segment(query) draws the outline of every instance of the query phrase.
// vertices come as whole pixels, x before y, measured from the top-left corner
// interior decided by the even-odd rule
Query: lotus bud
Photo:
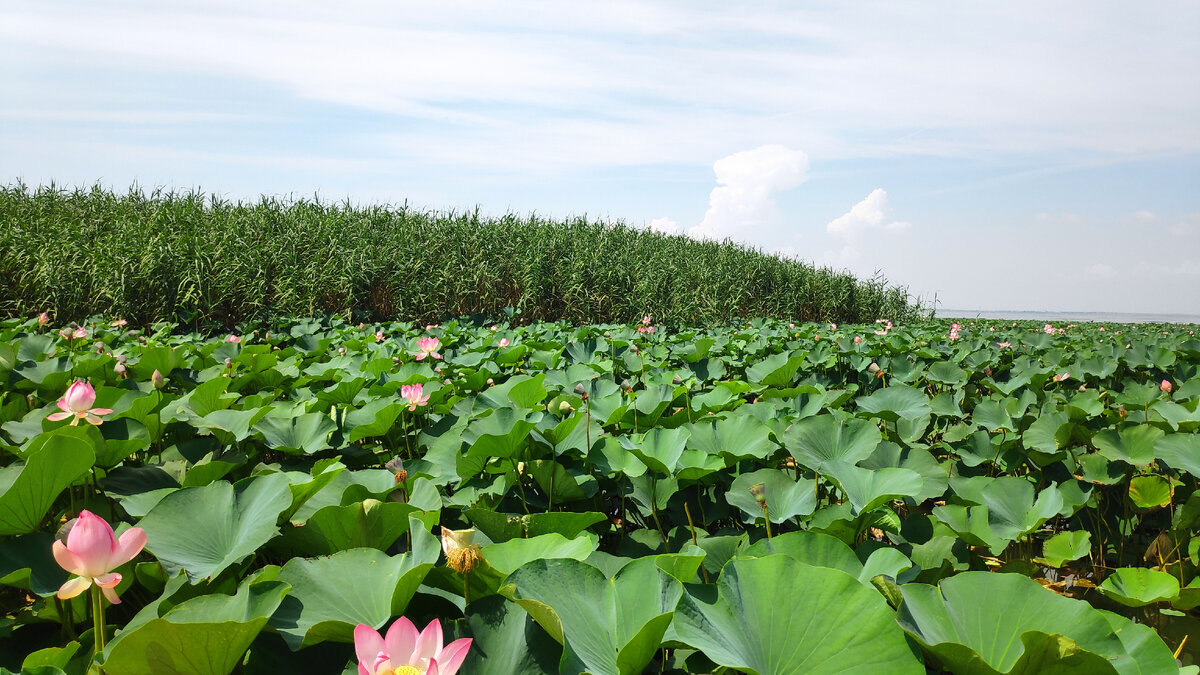
[[[570,405],[569,401],[561,401],[558,407],[559,413],[564,414],[568,414],[574,410],[574,407]]]
[[[1169,380],[1163,379],[1160,385],[1160,390],[1165,393],[1170,394],[1173,389],[1173,384]]]
[[[162,389],[165,383],[165,379],[162,373],[156,368],[151,375],[151,382],[154,389],[158,390]]]
[[[344,347],[340,347],[339,346],[338,351],[339,356],[344,356],[346,352],[345,348]]]
[[[1086,389],[1086,384],[1081,384],[1078,388],[1079,393],[1080,392],[1084,392],[1088,389]]]
[[[612,336],[610,331],[604,331],[603,336],[607,339],[611,338]]]
[[[854,344],[859,344],[863,341],[862,340],[861,336],[855,336],[853,340]]]
[[[674,385],[678,386],[682,384],[683,382],[682,378],[678,375],[675,375],[672,380]]]
[[[137,339],[138,339],[139,343],[143,344],[147,344],[147,338],[143,335],[139,335]]]
[[[749,490],[752,495],[760,506],[765,506],[766,502],[765,493],[765,483],[758,483],[751,486]]]
[[[448,378],[447,378],[443,380],[443,384],[447,386],[453,385],[452,384],[452,380]]]
[[[37,318],[37,322],[39,326],[47,326],[50,322],[50,318],[47,312],[43,311],[43,312],[39,314]]]

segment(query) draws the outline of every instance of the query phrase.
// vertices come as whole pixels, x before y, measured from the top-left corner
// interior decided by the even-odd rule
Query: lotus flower
[[[498,343],[498,346],[502,348],[507,347],[510,345],[510,341],[506,338],[502,338]]]
[[[1053,376],[1053,380],[1056,382],[1061,382],[1066,380],[1070,378],[1070,373],[1062,373]]]
[[[381,342],[383,341],[385,337],[383,332],[381,331],[376,331],[375,335],[376,339],[377,342]]]
[[[59,330],[59,334],[64,340],[83,339],[88,337],[87,331],[82,327],[77,327],[73,329],[69,327]]]
[[[399,617],[383,636],[366,624],[358,624],[354,631],[355,650],[358,657],[358,675],[453,675],[457,673],[473,641],[471,638],[461,638],[443,647],[443,636],[440,622],[435,618],[419,634],[413,623],[405,617]]]
[[[1172,383],[1168,380],[1165,379],[1161,381],[1160,390],[1165,393],[1171,393],[1173,389]]]
[[[225,342],[238,344],[242,342],[242,337],[234,334],[229,334],[225,340]]]
[[[428,402],[429,394],[422,396],[423,390],[423,385],[419,383],[411,385],[402,385],[401,390],[401,398],[409,405],[408,410],[413,411],[419,406],[424,406]]]
[[[105,520],[84,509],[69,526],[65,544],[60,540],[55,540],[52,545],[53,556],[60,566],[69,572],[78,576],[65,582],[56,593],[59,599],[73,598],[89,588],[94,582],[112,604],[120,604],[119,599],[114,589],[123,578],[120,574],[112,572],[113,569],[131,560],[143,549],[147,540],[146,533],[140,528],[131,528],[122,534],[119,540],[115,538],[113,530]]]
[[[836,323],[831,323],[830,326],[830,330],[832,331],[836,331],[838,327]]]
[[[1055,333],[1055,329],[1053,325],[1048,323],[1043,326],[1043,332],[1047,334],[1051,334],[1051,335]]]
[[[861,336],[855,336],[853,340],[854,344],[859,344],[863,341],[862,340]]]
[[[99,416],[113,413],[112,409],[92,408],[96,397],[94,389],[90,383],[84,380],[76,380],[68,389],[62,398],[56,402],[61,412],[53,413],[46,418],[50,421],[60,421],[73,416],[70,426],[75,426],[81,418],[93,425],[100,425],[102,421]]]
[[[127,320],[122,318],[114,321],[110,323],[110,327],[123,327],[128,324]]]
[[[37,316],[37,322],[39,326],[44,326],[50,324],[50,317],[48,313],[44,311]]]
[[[429,356],[436,360],[443,358],[437,351],[440,345],[438,338],[432,337],[419,338],[417,344],[419,352],[414,355],[415,360],[420,361]]]
[[[652,321],[652,319],[650,315],[645,315],[642,320],[642,324],[645,325],[650,325]]]

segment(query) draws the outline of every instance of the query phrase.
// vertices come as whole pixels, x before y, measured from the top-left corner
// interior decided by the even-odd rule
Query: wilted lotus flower
[[[76,426],[80,418],[93,425],[100,425],[102,421],[99,416],[113,413],[112,409],[92,408],[96,397],[94,389],[90,383],[84,380],[76,380],[68,389],[62,398],[56,402],[61,412],[53,413],[46,418],[50,421],[60,421],[73,416],[70,426]]]
[[[162,373],[157,369],[155,369],[152,374],[151,379],[152,386],[156,389],[162,389],[165,383],[165,379]]]
[[[1171,393],[1173,389],[1172,383],[1168,380],[1165,379],[1161,381],[1160,390],[1165,393]]]
[[[432,337],[423,337],[418,340],[417,344],[419,352],[414,355],[414,359],[418,361],[424,360],[427,356],[437,360],[443,358],[437,351],[440,345],[438,338]]]
[[[114,365],[113,371],[117,375],[119,379],[125,379],[127,376],[127,370],[126,366],[122,363],[119,362]]]
[[[39,326],[47,326],[50,322],[50,317],[48,313],[44,311],[37,316],[37,322]]]
[[[359,675],[456,675],[473,641],[471,638],[461,638],[443,647],[443,635],[439,620],[433,619],[420,634],[407,617],[401,617],[392,624],[384,637],[367,624],[358,624],[354,631],[354,641]]]
[[[419,383],[411,385],[402,385],[401,390],[401,397],[408,405],[409,411],[414,411],[419,406],[424,406],[428,401],[429,395],[422,396],[423,390],[423,385]]]
[[[1064,373],[1053,375],[1053,381],[1057,382],[1061,382],[1066,380],[1070,378],[1070,374],[1065,372]]]
[[[88,337],[88,332],[82,327],[76,327],[73,329],[68,327],[61,330],[59,333],[62,338],[66,340],[77,339],[84,339]]]
[[[498,346],[502,348],[506,347],[510,345],[510,341],[506,338],[502,338],[498,343]]]
[[[68,524],[69,530],[65,537],[65,543],[57,538],[52,545],[52,553],[58,564],[67,571],[78,576],[65,582],[56,593],[59,599],[73,598],[89,588],[93,582],[100,587],[106,598],[113,604],[121,603],[114,589],[120,582],[123,576],[111,570],[133,559],[145,546],[147,539],[145,532],[140,528],[130,528],[117,540],[111,527],[105,520],[84,509],[77,519]]]
[[[225,340],[225,342],[238,344],[242,342],[242,337],[234,334],[229,334]]]
[[[447,566],[462,574],[468,574],[474,569],[482,558],[479,544],[473,542],[476,532],[474,528],[462,530],[451,530],[443,526],[441,530],[442,548],[447,560]]]

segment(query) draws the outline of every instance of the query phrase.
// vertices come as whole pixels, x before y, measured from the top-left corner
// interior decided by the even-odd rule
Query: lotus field
[[[139,328],[111,317],[63,326],[44,316],[0,323],[0,667],[0,672],[144,674],[327,673],[368,675],[565,673],[954,674],[1193,673],[1194,608],[1200,607],[1200,341],[1191,327],[1099,324],[1059,326],[1004,322],[832,325],[766,320],[693,329],[656,325],[651,316],[621,325],[452,321],[430,326],[311,319],[249,325],[215,336],[165,322]]]

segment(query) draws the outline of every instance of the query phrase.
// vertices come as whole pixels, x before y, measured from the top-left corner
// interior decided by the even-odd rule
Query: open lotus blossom
[[[1055,334],[1055,329],[1053,325],[1048,323],[1043,326],[1043,332],[1047,334]]]
[[[506,338],[502,338],[498,343],[498,346],[502,348],[511,345],[510,341]]]
[[[79,339],[83,339],[88,337],[88,331],[82,327],[77,327],[73,329],[68,327],[61,330],[59,334],[64,340]]]
[[[1171,393],[1173,389],[1172,383],[1168,380],[1165,379],[1161,381],[1160,390],[1165,393]]]
[[[419,383],[411,385],[402,385],[401,390],[401,397],[408,405],[409,411],[413,411],[419,406],[423,406],[427,404],[429,397],[428,393],[422,397],[423,391],[423,385]]]
[[[383,332],[381,331],[376,331],[375,336],[377,342],[379,342],[383,341],[385,337]]]
[[[645,315],[642,320],[642,324],[645,325],[649,325],[652,323],[652,319],[650,315]]]
[[[143,548],[147,541],[146,533],[140,528],[134,527],[125,531],[118,540],[109,524],[103,519],[84,509],[77,518],[68,525],[69,530],[65,537],[65,543],[61,540],[55,540],[52,545],[52,552],[55,559],[62,568],[77,576],[64,583],[57,592],[57,597],[61,599],[73,598],[89,588],[94,582],[112,604],[120,604],[115,589],[123,577],[112,570],[133,559]]]
[[[836,323],[830,323],[829,327],[831,331],[835,331],[839,328],[838,327]]]
[[[413,623],[405,617],[399,617],[383,636],[366,624],[356,625],[354,632],[355,649],[358,659],[358,675],[456,675],[473,641],[471,638],[462,638],[443,646],[443,636],[440,622],[435,618],[419,633]]]
[[[234,334],[229,334],[225,340],[225,342],[238,344],[242,342],[242,337]]]
[[[1011,342],[1003,341],[1005,342],[998,342],[997,345],[1000,349],[1011,349],[1012,347]]]
[[[443,358],[437,351],[441,345],[437,337],[423,337],[418,340],[417,345],[419,352],[414,355],[415,360],[420,361],[427,357],[431,357],[436,360]]]
[[[57,401],[57,405],[61,412],[53,413],[46,418],[50,421],[58,421],[73,417],[70,425],[75,426],[81,418],[93,425],[99,425],[103,422],[99,416],[113,413],[113,409],[93,408],[96,396],[94,389],[90,383],[84,380],[76,380],[68,389],[64,396]]]

